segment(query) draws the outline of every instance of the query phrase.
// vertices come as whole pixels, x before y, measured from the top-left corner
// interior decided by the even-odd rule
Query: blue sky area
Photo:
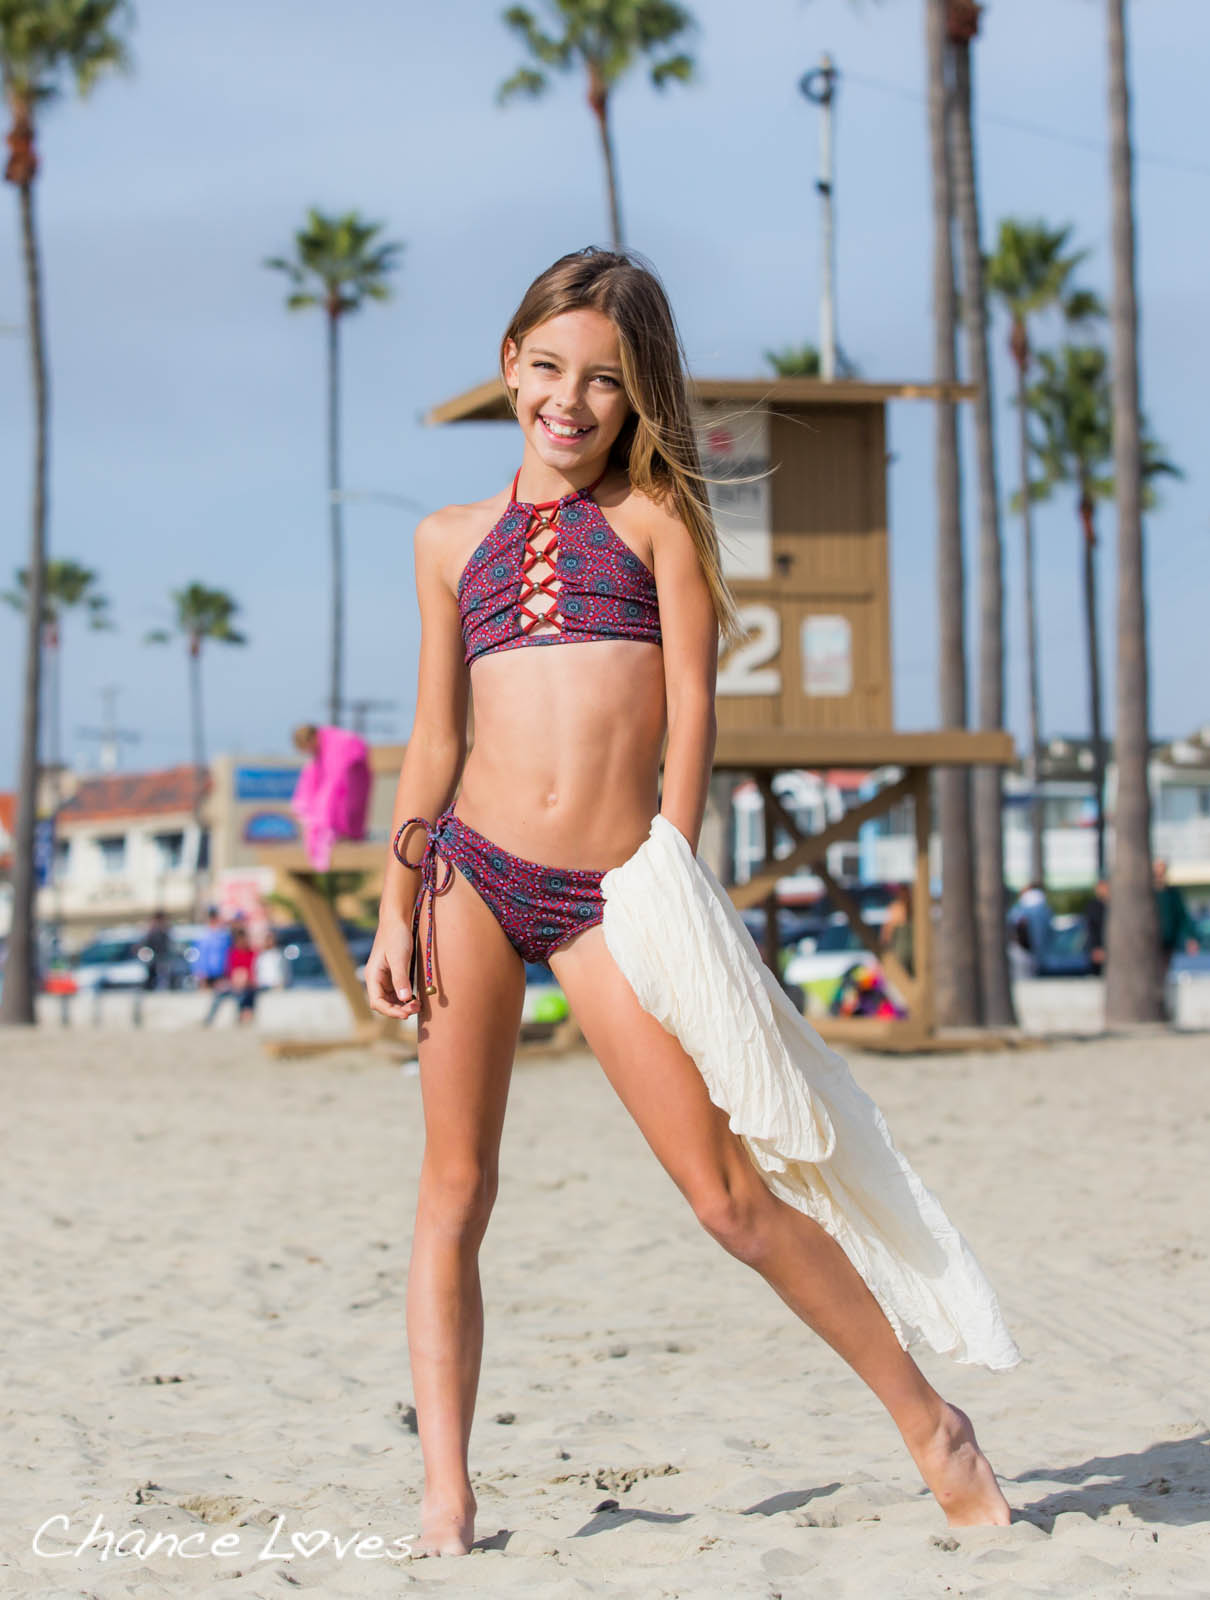
[[[193,578],[230,589],[242,601],[249,648],[211,651],[206,670],[211,750],[285,751],[293,722],[323,715],[327,638],[321,317],[282,309],[283,282],[259,263],[288,246],[307,204],[363,210],[406,244],[395,298],[346,324],[346,480],[352,488],[410,496],[423,508],[483,496],[507,484],[519,452],[511,426],[423,427],[426,407],[490,376],[500,332],[529,280],[559,254],[606,235],[602,173],[591,119],[573,79],[541,102],[497,109],[493,89],[520,59],[495,4],[296,0],[286,9],[215,0],[203,6],[143,2],[134,36],[135,74],[45,114],[39,192],[54,381],[52,549],[100,569],[121,631],[89,636],[77,623],[66,639],[67,754],[86,763],[96,750],[70,735],[100,718],[99,685],[119,684],[119,722],[141,734],[124,765],[148,768],[187,759],[185,672],[180,655],[142,645],[143,633],[167,620],[167,591]],[[839,320],[843,344],[870,379],[921,379],[930,375],[929,234],[922,19],[920,1],[697,0],[699,83],[661,95],[637,78],[616,96],[616,138],[628,241],[651,257],[666,281],[698,374],[758,376],[764,348],[815,336],[817,325],[816,115],[797,94],[797,77],[828,48],[843,72],[838,129]],[[1210,179],[1204,96],[1210,77],[1210,7],[1198,0],[1131,6],[1145,408],[1155,433],[1187,473],[1148,522],[1155,730],[1174,735],[1209,721],[1203,644],[1210,583],[1204,390],[1210,355],[1206,278]],[[1091,0],[992,0],[977,50],[980,153],[985,234],[1007,213],[1075,223],[1092,286],[1109,293],[1103,8]],[[396,702],[381,732],[407,735],[413,706],[418,624],[411,582],[411,511],[368,500],[349,506],[349,693]],[[900,727],[929,727],[936,719],[931,416],[926,403],[899,402],[891,409],[894,694]],[[1045,727],[1075,732],[1086,726],[1077,531],[1066,496],[1039,514]],[[4,582],[25,557],[30,450],[27,366],[21,337],[0,334],[0,447]],[[15,769],[19,620],[1,613],[0,783]],[[1017,527],[1007,521],[1010,726],[1020,736],[1024,721]],[[0,325],[23,315],[15,198],[10,189],[0,214]],[[1003,330],[995,330],[1004,497],[1014,481]],[[1104,508],[1102,563],[1106,641],[1113,619],[1113,518]]]

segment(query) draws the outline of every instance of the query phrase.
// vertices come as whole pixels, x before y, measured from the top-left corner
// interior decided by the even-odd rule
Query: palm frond
[[[496,92],[497,103],[504,105],[514,98],[523,97],[535,99],[547,91],[550,85],[549,80],[545,75],[531,68],[521,67],[512,76],[501,83]]]
[[[102,77],[112,71],[129,71],[131,59],[126,33],[134,17],[128,0],[0,0],[0,70],[8,96],[32,105],[48,103],[62,93],[63,79],[70,79],[81,98],[88,95]]]
[[[367,220],[355,211],[329,215],[313,206],[308,208],[304,225],[295,232],[294,256],[270,256],[262,262],[267,269],[284,272],[292,286],[284,304],[291,310],[321,306],[338,316],[358,309],[366,298],[384,302],[393,294],[387,281],[405,247],[401,242],[380,239],[384,224]]]
[[[650,72],[651,80],[656,88],[661,89],[669,82],[689,83],[693,81],[695,65],[691,57],[682,53],[653,64]]]
[[[779,351],[766,350],[763,355],[778,377],[819,377],[821,366],[820,354],[817,347],[807,342],[797,346],[788,346]]]
[[[1086,289],[1075,289],[1063,299],[1061,308],[1064,319],[1070,325],[1076,327],[1104,318],[1107,314],[1107,307],[1099,295],[1094,291]]]

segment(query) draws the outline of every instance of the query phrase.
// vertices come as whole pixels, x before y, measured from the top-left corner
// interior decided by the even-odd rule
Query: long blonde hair
[[[676,514],[690,532],[710,591],[724,647],[747,636],[722,571],[718,538],[710,506],[688,399],[684,350],[665,290],[653,268],[633,251],[619,252],[592,246],[563,256],[533,280],[501,340],[500,369],[510,403],[516,414],[516,391],[508,385],[504,367],[510,340],[519,349],[524,336],[551,318],[572,310],[595,309],[609,318],[618,332],[624,389],[633,410],[612,446],[609,462],[627,472],[632,486]]]

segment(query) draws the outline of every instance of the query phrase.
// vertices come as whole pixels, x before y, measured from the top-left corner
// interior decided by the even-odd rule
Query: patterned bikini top
[[[619,638],[662,643],[655,575],[612,529],[591,494],[601,479],[556,501],[536,503],[517,502],[518,468],[504,513],[472,554],[458,581],[457,595],[468,664],[481,655],[522,646],[581,642]],[[543,621],[553,624],[557,631],[532,631]],[[536,566],[546,573],[535,580],[530,574]]]

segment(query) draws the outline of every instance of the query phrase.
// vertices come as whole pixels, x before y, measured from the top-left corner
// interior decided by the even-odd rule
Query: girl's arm
[[[668,733],[663,769],[660,813],[675,825],[696,853],[706,805],[717,731],[715,702],[718,650],[718,625],[711,596],[691,534],[678,517],[648,501],[644,520],[651,538],[660,614],[668,715]]]
[[[466,756],[469,685],[457,599],[443,576],[441,556],[448,513],[437,512],[421,520],[414,535],[415,583],[421,622],[416,709],[398,780],[391,824],[392,837],[409,817],[420,816],[433,823],[454,797]],[[377,936],[366,970],[366,983],[372,1009],[399,1018],[414,1015],[420,1005],[409,989],[408,970],[411,951],[411,919],[419,887],[419,873],[402,865],[388,845]],[[419,860],[424,834],[416,827],[400,843],[409,860]]]

